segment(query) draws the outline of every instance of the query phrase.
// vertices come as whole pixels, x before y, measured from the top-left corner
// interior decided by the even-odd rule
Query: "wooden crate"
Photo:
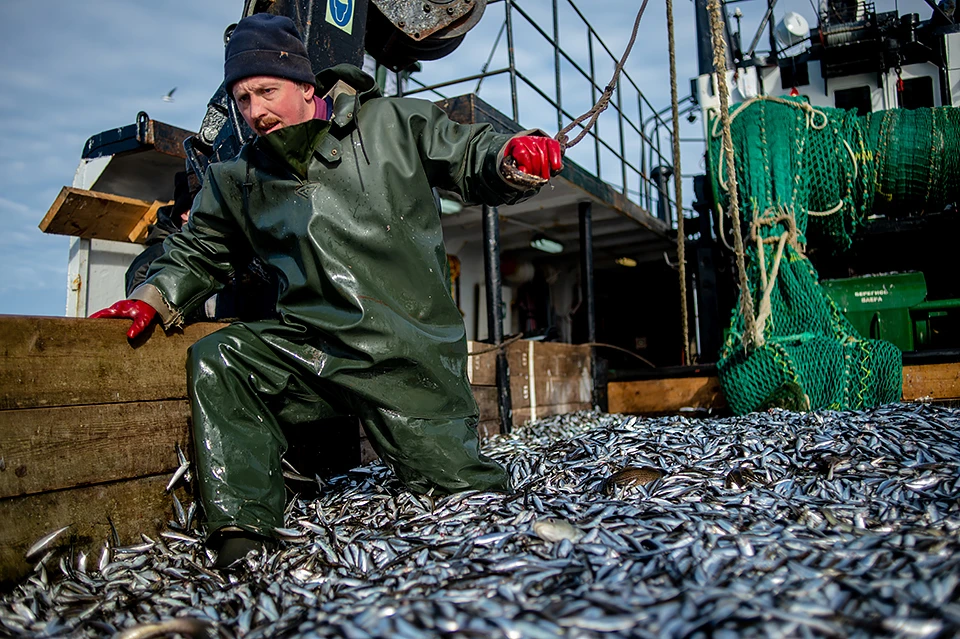
[[[506,347],[511,389],[512,417],[514,427],[520,427],[530,421],[558,414],[590,409],[592,400],[591,349],[585,346],[520,340]],[[496,387],[496,351],[469,357],[468,374],[480,407],[481,419],[480,431],[487,435],[499,432],[499,411]],[[487,350],[491,346],[481,343],[469,343],[469,352]]]

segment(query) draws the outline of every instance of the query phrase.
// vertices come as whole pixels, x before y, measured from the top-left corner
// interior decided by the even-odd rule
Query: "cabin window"
[[[934,107],[934,97],[933,78],[928,76],[914,78],[904,79],[902,91],[898,91],[899,107],[906,109],[913,109],[925,107]]]
[[[835,99],[835,106],[838,108],[856,111],[857,115],[862,116],[869,114],[872,110],[871,90],[869,86],[862,86],[834,91]]]

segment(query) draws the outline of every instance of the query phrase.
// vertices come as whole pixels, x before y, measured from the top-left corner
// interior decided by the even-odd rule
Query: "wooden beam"
[[[153,202],[64,186],[39,225],[40,230],[47,233],[94,239],[100,239],[127,242],[137,241],[146,236],[146,226],[155,222],[157,210],[168,203],[157,201]]]
[[[698,376],[681,378],[651,379],[622,382],[610,382],[607,387],[608,399],[608,410],[612,413],[664,414],[678,412],[681,408],[688,407],[711,409],[719,409],[727,406],[716,376]]]
[[[674,413],[685,407],[720,410],[727,407],[720,388],[717,376],[697,376],[682,378],[651,379],[608,383],[608,405],[611,413],[657,414]],[[902,397],[903,401],[929,400],[934,401],[948,401],[960,399],[960,362],[908,365],[903,367],[903,382]]]
[[[95,565],[100,549],[111,536],[110,520],[116,528],[121,544],[143,543],[139,534],[144,533],[156,539],[158,532],[166,528],[166,522],[174,518],[172,499],[164,490],[169,477],[161,475],[49,493],[0,500],[0,580],[0,584],[9,585],[21,579],[29,573],[32,565],[25,560],[24,555],[31,545],[46,534],[64,526],[71,526],[51,547],[64,550],[73,545],[76,550],[84,550],[91,557],[89,566]],[[177,497],[185,503],[192,499],[180,488]]]
[[[945,400],[960,399],[960,363],[942,363],[940,364],[910,365],[903,367],[903,399],[907,401],[923,399]]]
[[[179,464],[176,452],[177,443],[187,453],[190,440],[188,422],[190,407],[187,400],[90,405],[74,407],[38,408],[0,411],[0,455],[6,468],[0,475],[0,499],[137,477],[172,472]]]
[[[159,201],[155,201],[131,230],[127,237],[128,241],[135,243],[143,243],[149,231],[149,226],[156,223],[159,208],[167,204]]]
[[[192,343],[225,325],[218,323],[196,323],[166,335],[155,324],[131,344],[125,336],[131,322],[117,319],[47,318],[0,316],[0,409],[50,407],[187,398],[185,367],[187,349]]]

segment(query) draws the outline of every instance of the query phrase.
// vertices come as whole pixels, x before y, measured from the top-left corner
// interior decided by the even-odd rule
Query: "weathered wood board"
[[[187,348],[200,338],[225,326],[218,323],[197,323],[163,336],[163,330],[154,324],[131,344],[124,335],[130,325],[129,320],[109,319],[45,318],[10,316],[0,316],[0,409],[50,407],[187,398],[185,368]]]
[[[156,538],[159,531],[165,529],[169,520],[174,519],[172,499],[164,490],[169,477],[162,475],[142,477],[130,480],[0,500],[0,520],[2,527],[0,534],[0,584],[8,584],[21,578],[30,571],[32,564],[26,561],[25,553],[39,538],[63,526],[70,525],[70,529],[57,538],[54,546],[64,548],[74,544],[77,549],[84,549],[88,554],[95,553],[112,535],[110,521],[115,527],[122,545],[141,543],[140,533]],[[181,488],[178,497],[183,500],[189,499]]]
[[[613,413],[658,414],[675,413],[684,408],[723,410],[727,406],[721,391],[718,378],[713,375],[688,377],[610,382],[607,387],[609,411]],[[944,363],[904,365],[902,401],[928,400],[933,401],[960,401],[960,362]]]
[[[517,426],[542,417],[592,408],[591,351],[589,347],[569,344],[527,341],[518,341],[506,347],[510,377],[513,424]],[[481,424],[488,435],[499,431],[499,423],[486,423],[498,417],[496,386],[496,351],[488,351],[469,358],[468,368],[475,395],[481,405]],[[469,351],[474,352],[489,349],[489,345],[472,341],[468,346]],[[484,393],[483,388],[492,389]]]
[[[132,477],[172,472],[178,465],[176,446],[188,451],[189,439],[188,421],[190,409],[188,400],[182,399],[162,401],[11,410],[0,411],[0,454],[5,470],[0,471],[0,499],[64,489],[82,485],[109,482]]]
[[[953,400],[960,399],[960,363],[939,363],[937,364],[913,365],[904,366],[903,373],[903,399],[907,401],[924,399],[947,400]]]
[[[675,412],[688,407],[711,409],[720,409],[727,406],[720,389],[718,378],[714,376],[696,376],[690,377],[612,382],[607,384],[608,410],[612,413],[660,414]]]
[[[142,242],[146,235],[148,225],[155,222],[158,209],[170,203],[158,201],[152,202],[105,193],[64,186],[39,225],[40,230],[46,233],[125,242]]]

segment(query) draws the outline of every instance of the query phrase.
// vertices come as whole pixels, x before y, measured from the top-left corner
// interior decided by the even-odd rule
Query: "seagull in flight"
[[[167,94],[162,97],[163,102],[174,102],[174,100],[173,95],[177,88],[177,87],[172,88]]]

